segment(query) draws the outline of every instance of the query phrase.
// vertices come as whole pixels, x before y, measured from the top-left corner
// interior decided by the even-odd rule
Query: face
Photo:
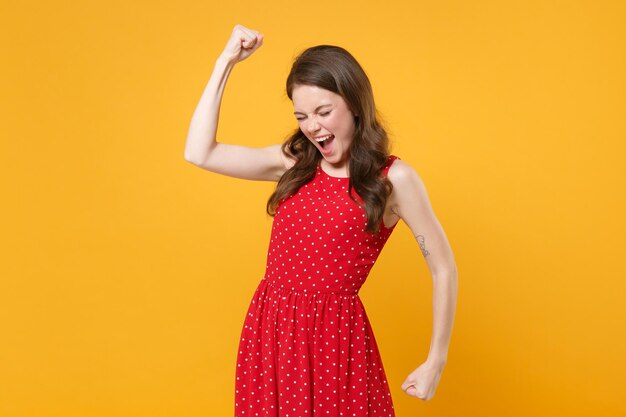
[[[355,130],[354,114],[349,109],[345,101],[340,95],[316,86],[306,85],[296,85],[292,92],[292,99],[294,107],[294,114],[298,121],[300,129],[317,148],[327,162],[338,168],[342,168],[348,160],[348,152]]]

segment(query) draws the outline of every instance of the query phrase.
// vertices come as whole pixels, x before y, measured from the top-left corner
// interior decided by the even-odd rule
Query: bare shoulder
[[[410,187],[414,187],[420,183],[423,184],[421,178],[415,169],[411,165],[400,159],[395,159],[389,169],[387,176],[394,187],[400,190]]]
[[[282,161],[285,168],[285,170],[292,168],[294,164],[295,166],[296,158],[290,153],[286,147],[283,151],[282,147],[282,144],[271,145],[274,147],[275,151],[279,153]]]
[[[410,203],[414,203],[421,200],[423,201],[428,199],[426,187],[420,175],[411,165],[400,159],[396,159],[392,164],[389,169],[387,176],[394,187],[390,196],[390,201],[393,206]]]

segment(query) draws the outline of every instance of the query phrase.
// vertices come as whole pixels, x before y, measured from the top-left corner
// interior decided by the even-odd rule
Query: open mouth
[[[327,149],[332,142],[334,140],[335,136],[331,134],[320,138],[315,139],[318,144],[319,142],[319,144],[322,149]]]

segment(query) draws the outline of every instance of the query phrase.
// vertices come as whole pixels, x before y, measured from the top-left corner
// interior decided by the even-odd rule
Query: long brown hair
[[[349,157],[349,186],[348,191],[351,198],[358,203],[352,193],[354,189],[363,202],[367,217],[367,232],[376,233],[381,223],[387,199],[392,190],[392,183],[385,177],[380,175],[383,167],[387,164],[389,155],[389,138],[382,124],[380,115],[376,108],[370,81],[361,66],[351,54],[341,47],[329,45],[318,45],[305,50],[295,59],[286,82],[286,94],[292,101],[292,91],[296,85],[308,85],[320,87],[342,96],[348,107],[355,116],[355,130],[354,137],[348,151]],[[295,157],[297,163],[282,175],[273,194],[269,197],[266,208],[268,215],[274,216],[277,207],[282,201],[296,192],[303,185],[312,180],[322,155],[298,127],[282,145],[282,151]]]

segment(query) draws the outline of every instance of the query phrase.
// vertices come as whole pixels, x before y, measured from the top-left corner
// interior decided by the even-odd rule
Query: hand
[[[433,397],[440,379],[443,369],[443,365],[432,364],[427,361],[414,370],[405,380],[401,386],[402,390],[408,395],[419,398],[425,401],[429,400]]]
[[[258,32],[238,24],[234,28],[225,48],[221,55],[225,59],[231,64],[235,64],[247,58],[263,44],[263,35]]]

